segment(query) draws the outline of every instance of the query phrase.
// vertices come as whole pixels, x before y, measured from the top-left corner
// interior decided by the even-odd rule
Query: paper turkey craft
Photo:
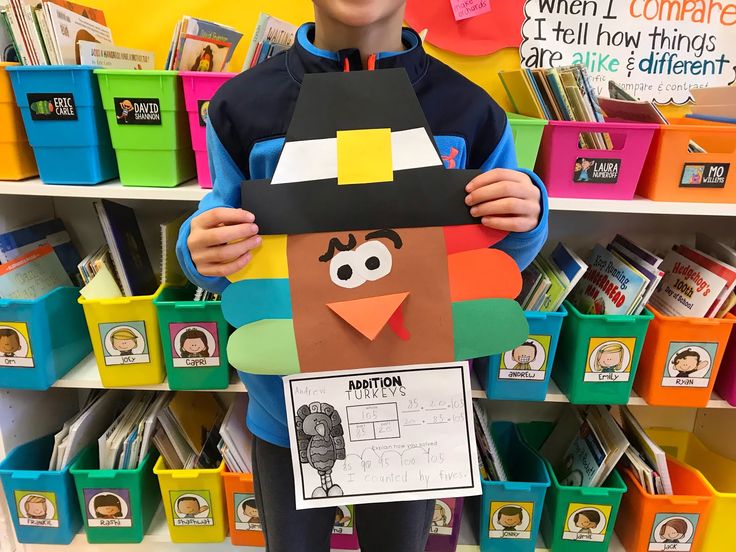
[[[240,371],[258,374],[277,374],[444,362],[484,356],[512,349],[526,339],[529,330],[521,308],[514,300],[521,288],[521,273],[510,255],[490,247],[506,234],[487,229],[471,216],[464,202],[466,185],[479,171],[445,169],[414,91],[404,69],[306,75],[273,179],[243,182],[242,205],[254,214],[264,241],[247,267],[233,276],[221,299],[225,317],[235,328],[227,347],[230,363]]]

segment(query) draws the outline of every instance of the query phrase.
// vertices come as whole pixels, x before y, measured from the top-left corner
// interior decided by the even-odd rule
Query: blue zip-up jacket
[[[191,219],[210,209],[220,207],[241,208],[241,185],[244,180],[270,178],[273,174],[305,73],[342,71],[346,64],[353,70],[361,68],[360,53],[355,50],[331,52],[316,48],[312,43],[314,24],[304,24],[298,31],[294,47],[233,78],[220,89],[210,104],[207,129],[207,140],[213,191],[202,200],[196,213],[181,227],[176,254],[189,279],[197,285],[219,293],[229,284],[225,278],[204,277],[196,271],[187,246]],[[376,54],[376,69],[402,67],[407,71],[447,168],[464,168],[488,170],[499,167],[518,169],[512,135],[504,112],[483,90],[444,64],[425,53],[417,33],[409,29],[403,29],[404,51]],[[282,383],[279,376],[261,376],[239,373],[250,394],[247,424],[254,435],[278,446],[289,447]],[[547,196],[542,182],[532,172],[526,171],[540,189],[542,213],[538,226],[530,232],[509,234],[497,247],[512,256],[523,269],[536,255],[547,238]]]

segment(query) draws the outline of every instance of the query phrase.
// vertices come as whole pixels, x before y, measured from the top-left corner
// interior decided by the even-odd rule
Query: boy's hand
[[[481,221],[484,226],[499,230],[513,232],[527,232],[537,227],[541,210],[540,201],[541,197],[539,189],[533,183],[527,174],[514,170],[498,168],[484,173],[473,179],[466,187],[466,204],[471,207],[471,215],[475,217],[481,217]]]
[[[194,264],[200,274],[213,277],[226,277],[245,267],[252,257],[251,251],[261,244],[261,237],[257,235],[258,231],[254,215],[241,209],[231,208],[214,208],[192,219],[190,233],[187,243]]]

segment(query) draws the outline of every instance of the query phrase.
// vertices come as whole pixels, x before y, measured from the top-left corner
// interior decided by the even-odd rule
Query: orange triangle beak
[[[401,293],[333,303],[327,303],[328,307],[360,333],[370,340],[374,340],[409,295],[409,292]]]

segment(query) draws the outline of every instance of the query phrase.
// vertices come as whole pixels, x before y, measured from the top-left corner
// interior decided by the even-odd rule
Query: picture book
[[[594,248],[588,261],[589,268],[571,294],[571,300],[580,311],[585,314],[631,314],[634,308],[640,304],[640,297],[643,290],[650,282],[643,274],[627,263],[618,255],[597,244]]]
[[[680,316],[701,318],[706,316],[717,300],[719,295],[726,285],[726,280],[706,268],[687,258],[677,251],[672,249],[665,258],[661,266],[665,274],[657,290],[653,293],[650,302],[658,311],[667,316]]]
[[[522,273],[523,288],[519,296],[519,302],[525,310],[537,310],[547,312],[552,312],[558,310],[572,289],[579,281],[587,269],[587,265],[582,259],[563,243],[559,243],[548,256],[541,253]]]
[[[187,455],[182,455],[182,459],[188,458],[184,465],[193,462],[196,467],[216,467],[220,460],[217,450],[217,443],[220,425],[226,413],[214,394],[199,392],[187,392],[177,391],[162,412],[166,418],[165,430],[174,443],[183,446],[182,439],[188,448]],[[216,438],[212,436],[214,431]]]
[[[560,241],[549,256],[550,260],[566,277],[568,282],[568,290],[574,288],[588,269],[588,265],[573,251]]]
[[[42,296],[59,287],[73,285],[61,262],[51,246],[47,244],[39,247],[4,264],[0,265],[0,298],[7,299],[31,300]]]
[[[243,66],[243,70],[246,70],[282,51],[291,47],[294,42],[298,28],[297,26],[264,13],[260,13]]]
[[[118,69],[151,70],[155,69],[155,58],[153,52],[131,49],[113,45],[100,44],[95,42],[79,41],[80,60],[82,65],[92,65],[108,69]]]
[[[166,64],[166,68],[172,70],[214,72],[221,72],[226,70],[237,46],[242,38],[242,34],[231,27],[197,18],[185,16],[177,23]]]
[[[660,479],[663,489],[663,494],[673,495],[672,484],[670,478],[665,452],[648,436],[643,428],[636,418],[626,406],[620,407],[621,423],[621,427],[632,448],[636,450],[639,456],[643,458],[650,469],[655,472]]]
[[[80,261],[80,256],[62,220],[57,218],[44,221],[20,228],[0,233],[0,264],[5,263],[38,247],[45,244],[51,245],[67,273],[74,282],[77,278],[77,266]]]
[[[527,73],[523,70],[515,70],[513,71],[499,71],[499,77],[504,88],[513,106],[516,113],[527,116],[539,118],[547,118],[545,113],[528,77]]]
[[[632,305],[631,312],[636,313],[641,312],[664,275],[664,272],[658,268],[653,266],[634,254],[631,250],[624,247],[621,242],[614,241],[606,247],[615,254],[622,260],[630,266],[646,277],[649,283],[643,287],[637,301]]]
[[[135,212],[132,208],[104,199],[93,203],[101,224],[104,235],[110,250],[115,269],[125,296],[151,295],[158,286],[158,281],[152,267],[138,224]]]
[[[725,280],[725,285],[717,297],[712,306],[705,316],[711,318],[715,317],[723,305],[732,294],[736,285],[736,267],[727,264],[717,259],[697,250],[692,249],[683,245],[677,246],[677,251],[689,260],[694,262],[716,274]]]
[[[478,449],[482,462],[486,469],[489,479],[497,481],[507,481],[508,478],[499,453],[490,431],[490,423],[488,416],[481,403],[477,400],[473,400],[473,405],[474,423],[476,430],[476,438],[479,445]]]
[[[569,290],[569,281],[565,275],[558,269],[545,257],[540,254],[535,261],[549,281],[550,285],[547,291],[543,302],[539,310],[546,312],[553,312],[557,310],[562,303]]]
[[[21,62],[19,54],[19,49],[14,36],[7,13],[10,8],[6,0],[0,0],[0,62]]]
[[[81,63],[79,43],[83,41],[111,45],[113,41],[111,32],[109,28],[86,17],[51,2],[44,4],[49,19],[48,23],[54,34],[54,45],[61,63],[67,65],[77,65]]]
[[[713,239],[702,233],[696,233],[696,240],[695,245],[698,250],[715,258],[732,267],[736,267],[736,250],[724,243]],[[716,315],[717,318],[722,318],[729,310],[734,315],[736,312],[736,291],[734,291]]]
[[[522,308],[525,308],[534,293],[538,288],[543,278],[543,273],[535,263],[531,263],[522,273],[522,289],[518,296],[517,301],[521,304]]]
[[[602,470],[606,456],[606,451],[603,444],[588,420],[584,420],[580,426],[576,437],[570,444],[563,458],[563,464],[556,469],[561,485],[566,486],[596,486],[595,482],[600,478],[599,474]]]
[[[662,258],[647,250],[620,234],[617,234],[611,243],[619,245],[633,254],[644,262],[655,267],[659,267],[663,260]]]
[[[248,393],[237,393],[220,427],[220,435],[224,448],[220,448],[222,455],[225,459],[229,471],[237,473],[252,473],[251,456],[253,437],[246,425],[246,415],[248,404]]]

